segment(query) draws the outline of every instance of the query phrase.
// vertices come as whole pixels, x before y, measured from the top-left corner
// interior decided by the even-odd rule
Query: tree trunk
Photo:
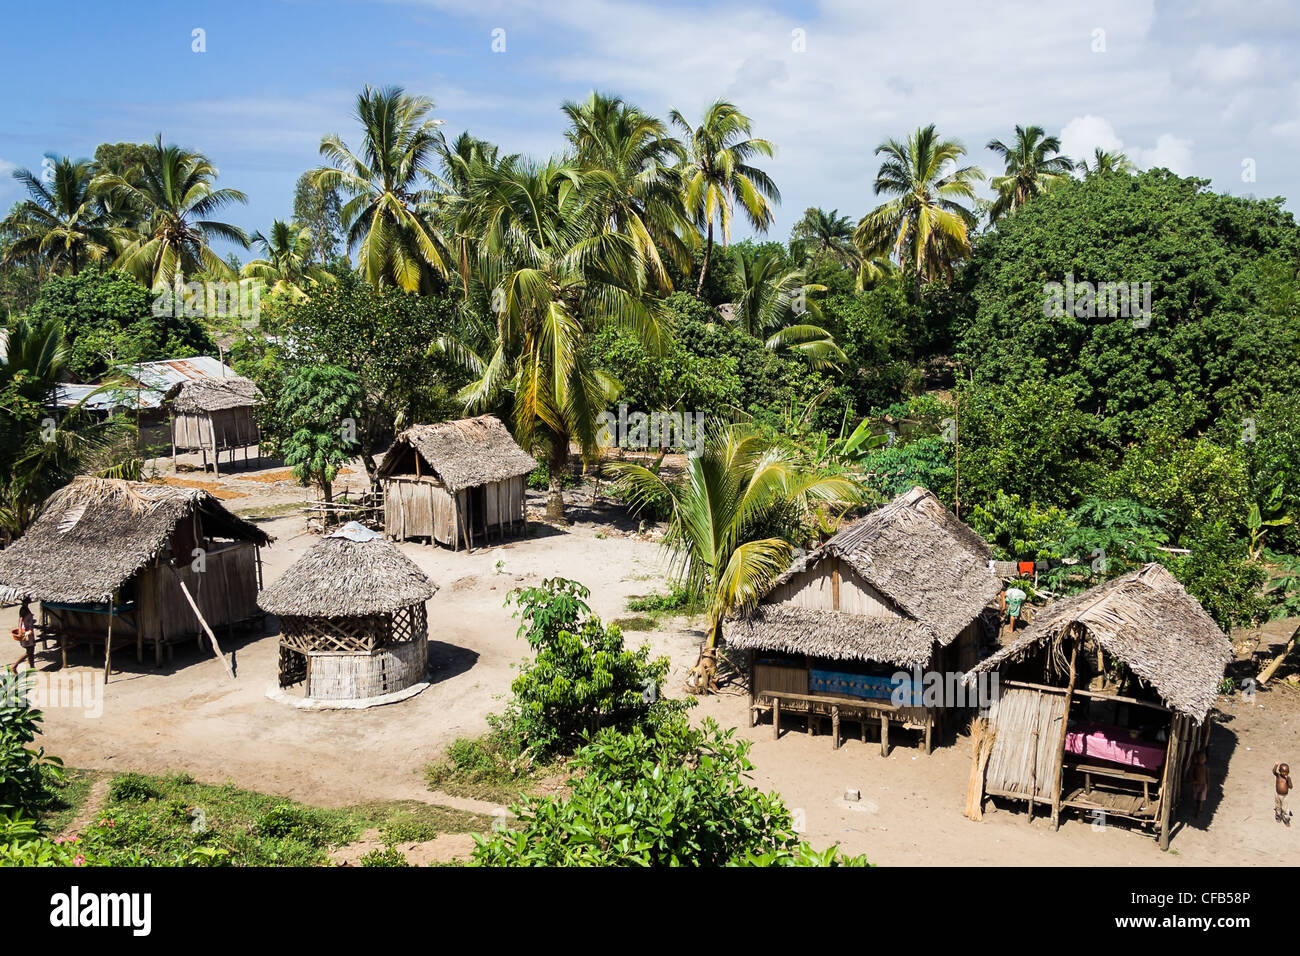
[[[722,620],[720,616],[716,621],[711,623],[708,639],[702,649],[696,664],[687,675],[686,688],[688,692],[701,695],[716,692],[717,647],[722,635]]]
[[[568,524],[564,510],[562,479],[567,474],[569,466],[569,445],[567,436],[552,436],[549,466],[550,471],[546,515],[548,519],[561,524]]]
[[[710,262],[711,252],[713,245],[713,223],[710,219],[707,230],[707,236],[705,253],[702,262],[701,269],[696,292],[697,297],[701,296],[707,272]]]

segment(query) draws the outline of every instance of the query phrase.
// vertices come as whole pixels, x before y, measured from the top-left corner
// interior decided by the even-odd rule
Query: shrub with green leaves
[[[662,700],[659,692],[670,665],[666,658],[651,660],[647,644],[634,651],[626,649],[620,629],[615,624],[607,627],[591,613],[585,600],[591,592],[577,582],[555,577],[544,581],[542,587],[515,590],[506,601],[515,604],[522,623],[518,631],[535,653],[534,659],[524,663],[512,685],[513,696],[502,724],[516,735],[521,745],[540,755],[566,752],[605,726],[624,730],[657,723],[666,713],[682,709],[682,703]]]
[[[648,866],[797,865],[863,864],[862,858],[846,860],[833,849],[822,858],[802,849],[790,813],[776,793],[764,794],[749,784],[748,744],[710,720],[694,729],[679,715],[650,735],[637,727],[624,734],[608,727],[574,755],[570,794],[529,798],[511,808],[519,820],[519,829],[476,838],[473,866]]]
[[[28,696],[32,679],[29,671],[19,675],[9,672],[0,672],[0,816],[33,817],[50,806],[55,796],[53,787],[63,779],[62,763],[58,758],[46,755],[44,748],[30,748],[44,718],[40,711],[31,706]]]

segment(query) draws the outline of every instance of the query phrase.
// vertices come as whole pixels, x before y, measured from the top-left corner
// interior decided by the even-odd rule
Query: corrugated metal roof
[[[209,378],[221,379],[237,377],[236,372],[211,355],[162,360],[124,367],[121,371],[123,378],[139,383],[140,388],[126,382],[118,386],[107,388],[87,401],[87,407],[95,411],[108,411],[116,407],[147,410],[160,408],[165,394],[172,387],[185,381]],[[54,399],[57,407],[70,408],[102,386],[90,384],[61,384],[55,388]]]

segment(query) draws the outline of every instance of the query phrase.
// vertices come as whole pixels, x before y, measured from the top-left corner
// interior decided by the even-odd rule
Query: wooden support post
[[[831,557],[832,609],[837,611],[840,610],[840,578],[839,561],[837,557]]]
[[[882,713],[880,718],[881,728],[881,751],[882,757],[888,757],[889,753],[889,720],[888,715]]]
[[[838,706],[832,706],[832,713],[833,750],[838,750],[840,746],[840,715]]]
[[[105,683],[108,682],[111,669],[111,652],[113,621],[114,599],[114,595],[110,595],[109,604],[108,622],[106,639],[105,656]]]
[[[1164,778],[1161,785],[1160,801],[1159,830],[1158,836],[1160,849],[1164,852],[1168,850],[1171,835],[1170,831],[1173,805],[1175,796],[1174,791],[1180,760],[1182,715],[1175,714],[1172,719],[1168,746],[1166,754]]]
[[[779,740],[780,734],[780,697],[772,697],[773,717],[773,740]]]
[[[932,739],[934,723],[934,714],[932,709],[927,709],[927,720],[924,735],[924,741],[925,751],[927,755],[932,754],[933,748],[933,744]]]
[[[1064,767],[1063,763],[1069,717],[1070,707],[1077,676],[1077,664],[1078,648],[1083,636],[1076,630],[1071,654],[1069,679],[1065,696],[1061,727],[1055,749],[1054,779],[1051,816],[1053,828],[1059,829]]]

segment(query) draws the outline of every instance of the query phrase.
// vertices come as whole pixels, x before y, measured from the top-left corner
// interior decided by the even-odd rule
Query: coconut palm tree
[[[693,127],[678,110],[670,111],[671,123],[683,130],[687,138],[687,157],[680,170],[685,187],[685,206],[698,228],[706,230],[705,250],[697,286],[697,295],[702,292],[713,248],[715,221],[719,229],[724,246],[729,243],[734,208],[738,201],[742,214],[757,231],[764,232],[773,220],[772,202],[780,202],[780,193],[768,174],[750,163],[755,156],[774,156],[774,147],[767,140],[750,137],[752,122],[731,103],[719,100],[710,106],[699,125]]]
[[[19,169],[12,174],[27,190],[29,198],[16,206],[0,227],[12,237],[3,254],[4,263],[26,258],[41,263],[50,274],[74,274],[87,264],[104,262],[112,253],[111,220],[106,217],[92,187],[94,169],[93,162],[46,154],[50,175],[48,184],[27,169]]]
[[[860,488],[850,480],[806,470],[787,451],[759,435],[751,426],[710,424],[700,455],[687,458],[686,472],[678,482],[670,483],[645,466],[628,463],[617,466],[621,481],[637,505],[666,499],[672,509],[664,544],[673,554],[672,574],[693,594],[702,595],[708,618],[708,633],[699,658],[688,679],[688,690],[706,693],[715,687],[716,649],[723,636],[723,621],[730,615],[750,610],[790,563],[794,551],[790,542],[769,529],[808,519],[819,503],[849,503],[861,500]]]
[[[241,269],[241,276],[264,281],[273,292],[283,294],[296,301],[307,299],[306,287],[317,282],[333,283],[334,276],[323,268],[309,264],[312,247],[312,232],[310,228],[281,220],[273,220],[269,237],[257,231],[251,238],[252,245],[260,247],[264,257],[252,260]]]
[[[593,92],[583,103],[566,102],[562,108],[571,123],[566,133],[579,167],[587,171],[598,170],[611,179],[604,191],[610,228],[631,237],[648,268],[648,275],[661,292],[673,291],[662,259],[671,257],[684,272],[690,269],[693,248],[698,237],[683,201],[684,190],[678,166],[687,158],[683,145],[669,134],[665,123],[619,98]]]
[[[1130,173],[1136,170],[1136,166],[1123,152],[1108,152],[1099,147],[1095,147],[1093,157],[1093,161],[1091,165],[1085,160],[1080,160],[1078,165],[1088,175],[1094,175],[1112,172],[1121,172]]]
[[[476,379],[460,393],[468,409],[485,409],[503,393],[513,394],[515,438],[526,448],[538,441],[549,447],[551,479],[548,517],[564,520],[561,480],[568,468],[570,442],[577,442],[587,456],[597,451],[598,416],[617,391],[617,382],[591,368],[584,340],[587,333],[611,324],[635,333],[648,348],[659,351],[665,333],[656,300],[646,298],[646,261],[635,239],[614,229],[608,216],[610,177],[584,172],[572,163],[554,160],[538,165],[512,157],[495,165],[484,164],[475,169],[469,189],[478,199],[464,208],[457,222],[457,233],[469,237],[477,251],[476,279],[490,295],[498,326],[492,355],[484,360],[463,344],[445,340],[440,344],[472,371]]]
[[[219,172],[205,155],[174,145],[163,145],[160,133],[153,143],[145,146],[142,164],[129,176],[116,172],[104,172],[94,178],[95,188],[108,194],[112,202],[128,209],[135,223],[123,236],[115,266],[132,274],[149,286],[172,285],[180,274],[206,272],[228,279],[235,278],[234,270],[208,244],[215,239],[224,239],[247,249],[249,238],[241,228],[209,217],[228,205],[247,203],[245,194],[235,189],[214,187]]]
[[[342,210],[349,252],[356,247],[361,275],[374,287],[394,286],[407,291],[433,291],[448,274],[448,255],[436,223],[433,162],[440,153],[443,140],[438,131],[441,121],[428,116],[435,106],[431,98],[408,96],[399,86],[375,90],[367,85],[358,97],[354,114],[362,127],[362,143],[358,156],[335,133],[323,137],[319,152],[331,164],[313,171],[314,182],[321,189],[337,189],[350,198]]]
[[[793,351],[806,359],[816,368],[834,367],[847,360],[829,332],[814,323],[821,318],[820,307],[812,295],[826,291],[825,286],[807,282],[805,270],[788,268],[778,253],[737,248],[734,253],[741,293],[731,319],[751,336],[764,339],[767,349]]]
[[[791,245],[802,243],[808,252],[808,260],[814,268],[829,260],[849,265],[858,261],[857,251],[853,244],[853,225],[850,216],[840,216],[837,209],[827,212],[818,207],[809,207],[793,228],[791,235]]]
[[[974,184],[985,177],[979,167],[957,165],[966,153],[959,141],[940,139],[933,124],[916,130],[904,141],[889,139],[876,148],[876,155],[884,157],[875,182],[875,194],[892,197],[861,219],[853,237],[864,259],[887,256],[912,276],[918,293],[922,283],[951,275],[953,264],[970,253],[969,233],[975,224],[974,215],[960,200],[974,200]]]
[[[1014,211],[1026,202],[1067,178],[1074,168],[1074,161],[1060,154],[1060,140],[1054,136],[1047,136],[1040,126],[1023,127],[1017,124],[1013,143],[1008,145],[997,139],[990,140],[986,147],[1004,159],[1005,173],[991,180],[997,194],[988,214],[991,223]]]

